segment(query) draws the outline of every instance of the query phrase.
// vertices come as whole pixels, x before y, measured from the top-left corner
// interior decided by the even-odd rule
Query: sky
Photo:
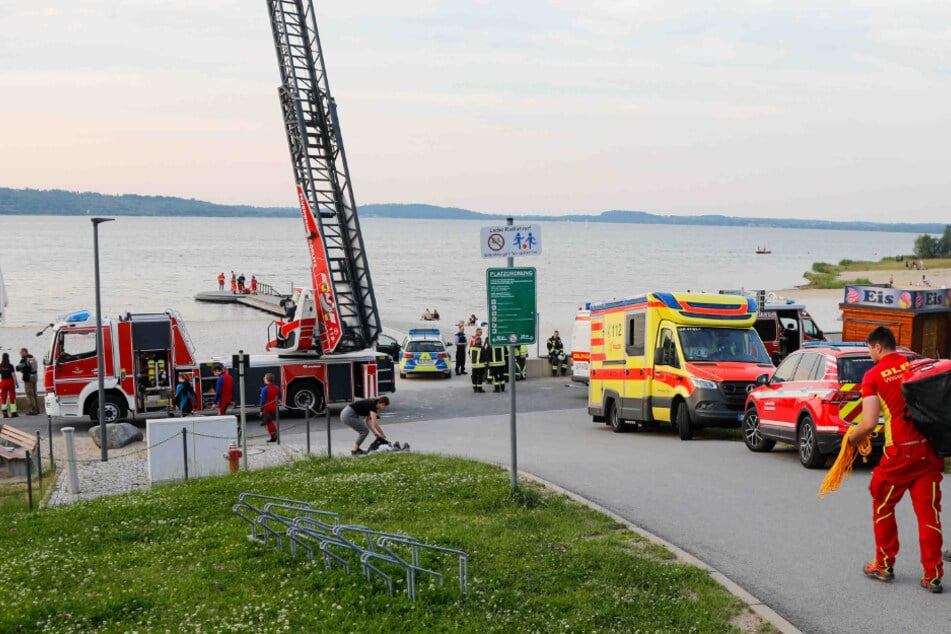
[[[336,101],[357,203],[426,203],[509,215],[595,213],[616,208],[669,214],[923,222],[948,222],[951,181],[951,3],[934,0],[800,0],[796,2],[679,0],[318,0],[315,5],[332,95]],[[225,204],[296,207],[296,196],[277,95],[279,76],[265,0],[33,0],[0,4],[0,186],[177,196]]]

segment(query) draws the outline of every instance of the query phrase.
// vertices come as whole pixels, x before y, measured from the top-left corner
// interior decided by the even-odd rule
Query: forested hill
[[[192,199],[160,196],[122,195],[107,195],[91,192],[0,188],[0,215],[82,215],[129,216],[295,217],[301,212],[295,207],[256,207],[244,205],[223,205]],[[753,218],[717,215],[684,216],[655,214],[639,211],[610,210],[595,215],[577,214],[565,216],[539,215],[518,215],[518,221],[558,221],[733,226],[914,232],[940,234],[946,225],[940,223],[882,223],[847,221],[828,221],[787,218]],[[506,214],[487,214],[464,209],[421,204],[370,204],[359,206],[359,216],[413,219],[456,219],[497,221],[505,218]]]

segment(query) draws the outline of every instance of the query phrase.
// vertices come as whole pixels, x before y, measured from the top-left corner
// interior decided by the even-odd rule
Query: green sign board
[[[536,342],[536,269],[532,267],[524,268],[488,268],[486,274],[489,323],[489,340],[491,345],[513,345],[530,344]]]

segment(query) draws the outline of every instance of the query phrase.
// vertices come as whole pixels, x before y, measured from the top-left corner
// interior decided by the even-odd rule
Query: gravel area
[[[147,448],[144,441],[135,442],[119,449],[110,449],[108,462],[101,462],[101,449],[87,436],[78,435],[75,439],[77,470],[80,493],[73,494],[68,491],[68,469],[64,461],[59,461],[56,484],[44,506],[55,506],[110,495],[150,488],[147,457]],[[300,449],[287,444],[251,444],[248,448],[248,468],[254,470],[278,466],[297,459],[302,455]],[[56,447],[54,439],[54,451],[57,456],[66,455],[63,446]]]

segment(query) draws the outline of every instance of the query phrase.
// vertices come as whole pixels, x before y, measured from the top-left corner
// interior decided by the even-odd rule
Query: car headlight
[[[699,389],[717,389],[717,383],[711,380],[696,378],[690,378],[694,386]]]

